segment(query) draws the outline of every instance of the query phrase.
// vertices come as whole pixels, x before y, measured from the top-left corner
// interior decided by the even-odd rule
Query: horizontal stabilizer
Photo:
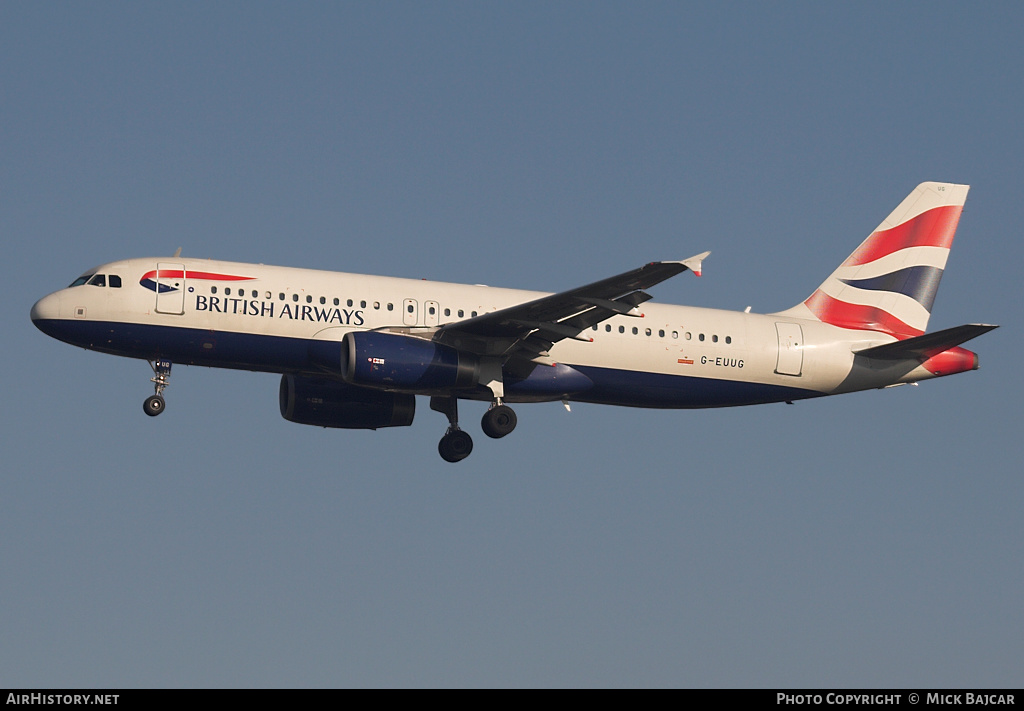
[[[917,359],[924,361],[994,329],[999,326],[986,324],[967,324],[858,351],[856,355],[885,360],[896,360]]]

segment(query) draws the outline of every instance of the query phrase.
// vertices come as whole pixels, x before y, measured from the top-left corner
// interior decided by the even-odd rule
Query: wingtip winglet
[[[702,276],[702,261],[709,256],[711,252],[707,251],[689,258],[681,261],[681,263],[694,273],[698,277]]]

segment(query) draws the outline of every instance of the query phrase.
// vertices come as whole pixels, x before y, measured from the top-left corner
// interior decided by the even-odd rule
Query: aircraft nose
[[[32,320],[37,327],[42,328],[42,322],[58,319],[60,314],[60,293],[52,293],[40,299],[32,306],[30,314]]]

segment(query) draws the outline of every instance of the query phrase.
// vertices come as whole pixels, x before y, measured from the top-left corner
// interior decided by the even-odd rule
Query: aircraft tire
[[[481,422],[481,426],[484,433],[491,438],[501,438],[511,433],[515,428],[517,424],[517,417],[513,409],[505,405],[499,405],[488,410],[484,415]]]
[[[165,401],[160,395],[152,395],[145,400],[143,406],[144,412],[149,416],[154,417],[162,413],[165,409]]]
[[[438,447],[439,454],[446,461],[452,463],[458,462],[469,456],[473,448],[473,444],[472,439],[469,434],[461,430],[455,430],[446,434],[440,441]]]

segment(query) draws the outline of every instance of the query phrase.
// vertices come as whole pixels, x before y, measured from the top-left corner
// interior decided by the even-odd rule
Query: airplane
[[[445,461],[459,462],[471,454],[474,441],[458,424],[459,399],[490,402],[480,424],[487,437],[502,438],[514,431],[518,418],[508,403],[556,401],[667,409],[707,408],[785,402],[905,384],[977,369],[979,356],[959,345],[997,327],[971,323],[926,334],[926,325],[970,186],[926,181],[917,187],[807,299],[784,311],[761,314],[651,303],[647,289],[688,270],[700,277],[707,252],[679,261],[653,262],[612,277],[554,294],[491,287],[186,258],[148,258],[111,262],[86,271],[68,287],[43,297],[30,309],[33,322],[44,334],[86,349],[149,361],[155,392],[143,402],[146,415],[161,415],[173,363],[281,374],[279,401],[281,416],[292,422],[331,428],[372,429],[412,425],[417,395],[429,397],[429,407],[447,417],[449,425],[437,448]]]

